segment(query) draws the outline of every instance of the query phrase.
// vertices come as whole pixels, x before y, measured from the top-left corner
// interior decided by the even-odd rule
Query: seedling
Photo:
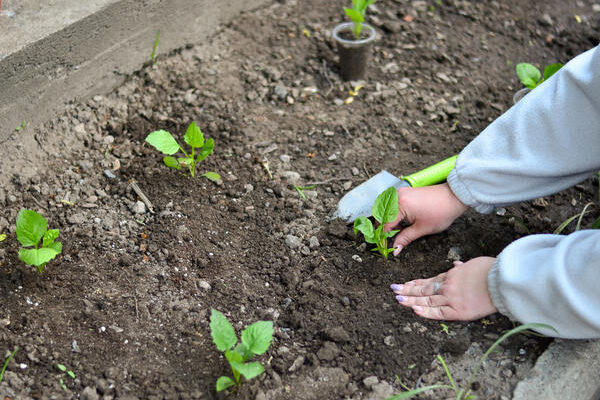
[[[583,217],[590,211],[590,207],[599,207],[595,203],[591,202],[586,204],[581,212],[574,215],[568,218],[560,224],[557,228],[553,233],[556,234],[561,234],[564,229],[572,222],[577,218],[576,228],[575,226],[575,231],[579,231],[581,229]],[[594,229],[600,229],[600,217],[593,221],[591,228]]]
[[[223,314],[213,308],[211,311],[210,326],[212,338],[219,351],[224,352],[232,370],[234,380],[226,376],[221,376],[216,383],[216,390],[221,391],[235,385],[240,386],[242,375],[247,381],[263,373],[265,368],[258,362],[246,362],[251,356],[264,354],[270,346],[273,334],[273,323],[270,321],[259,321],[249,326],[241,332],[241,342],[235,346],[238,341],[234,328]]]
[[[519,326],[507,332],[494,342],[482,356],[472,372],[466,384],[463,388],[459,388],[456,384],[445,361],[441,355],[437,355],[437,359],[441,364],[448,378],[449,384],[439,384],[431,385],[412,390],[400,382],[401,386],[407,391],[394,396],[386,400],[396,400],[407,399],[425,391],[439,389],[450,389],[455,392],[457,400],[467,400],[477,398],[471,392],[471,388],[473,381],[480,369],[482,365],[489,356],[496,348],[501,343],[509,337],[517,333],[525,331],[534,328],[542,328],[551,330],[557,332],[554,328],[546,324],[536,323],[531,323]]]
[[[380,225],[375,229],[370,219],[366,217],[358,217],[354,222],[354,233],[362,232],[367,243],[375,244],[377,247],[371,251],[378,251],[386,258],[395,249],[387,247],[388,238],[395,236],[400,230],[393,230],[389,232],[384,232],[384,224],[395,221],[397,217],[399,209],[398,202],[398,197],[395,187],[390,187],[380,194],[376,199],[372,209],[372,215]]]
[[[62,372],[66,373],[71,379],[75,379],[75,374],[72,370],[68,370],[67,367],[62,364],[58,363],[57,366],[58,369]],[[62,378],[60,378],[59,381],[59,383],[61,387],[63,390],[67,390],[67,388]]]
[[[163,158],[164,165],[177,170],[187,167],[192,177],[195,176],[196,165],[213,153],[214,147],[214,142],[212,138],[205,140],[204,135],[194,121],[188,126],[184,138],[185,142],[192,148],[191,152],[186,152],[173,137],[168,131],[160,130],[151,132],[145,139],[148,143],[167,156]],[[220,174],[213,172],[206,172],[201,175],[216,183],[220,178]],[[171,157],[179,151],[183,152],[184,156],[179,158]]]
[[[18,352],[19,348],[17,345],[14,350],[9,356],[6,360],[0,372],[0,383],[2,382],[4,375],[5,372],[10,362],[14,357],[17,352]]]
[[[440,323],[440,325],[442,329],[443,332],[447,335],[449,335],[449,328],[446,324],[442,323]]]
[[[7,235],[5,234],[0,234],[0,242],[4,241],[6,239]]]
[[[519,79],[524,86],[532,90],[538,86],[543,82],[549,78],[561,68],[564,64],[557,63],[551,64],[545,67],[543,76],[538,68],[531,64],[527,63],[519,63],[516,67],[516,73]]]
[[[353,24],[353,32],[356,40],[360,40],[361,33],[363,28],[363,24],[365,20],[365,15],[367,7],[372,4],[376,0],[352,0],[353,8],[344,8],[346,15],[352,20]]]
[[[20,125],[15,128],[15,131],[18,132],[22,131],[25,127],[26,127],[27,123],[26,121],[23,121]]]
[[[155,42],[152,51],[151,56],[151,60],[153,65],[156,65],[157,61],[157,54],[159,43],[160,35],[160,31],[161,30],[157,31]]]
[[[306,199],[306,196],[303,191],[306,190],[311,190],[315,188],[316,186],[317,185],[312,185],[303,187],[294,185],[294,187],[300,196],[304,199]]]
[[[19,259],[28,265],[36,267],[41,274],[47,263],[62,252],[62,243],[56,241],[59,235],[59,229],[47,229],[47,221],[43,216],[32,210],[22,209],[17,216],[16,229],[17,239],[24,247],[19,250]],[[40,239],[42,242],[40,248]],[[26,248],[31,246],[35,248]]]

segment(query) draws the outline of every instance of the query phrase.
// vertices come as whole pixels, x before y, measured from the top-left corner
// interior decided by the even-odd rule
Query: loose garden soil
[[[267,372],[230,396],[242,399],[382,399],[401,391],[400,381],[412,387],[445,380],[436,355],[441,353],[461,383],[479,355],[514,323],[499,315],[468,323],[446,323],[424,320],[396,303],[389,284],[435,275],[450,268],[453,259],[498,254],[506,244],[530,232],[550,232],[590,201],[597,201],[598,181],[591,179],[557,195],[509,207],[486,217],[470,211],[444,233],[417,240],[398,257],[386,260],[371,252],[345,223],[328,220],[342,194],[384,168],[398,175],[415,171],[456,153],[512,104],[512,95],[520,86],[513,71],[517,61],[543,65],[564,61],[597,44],[600,18],[591,1],[562,2],[378,0],[367,16],[379,33],[365,86],[351,97],[352,84],[339,80],[330,29],[343,20],[343,1],[284,0],[244,14],[203,43],[191,44],[143,68],[112,93],[65,105],[65,111],[41,127],[26,127],[5,144],[6,162],[23,170],[4,177],[0,195],[0,232],[9,236],[0,246],[0,291],[4,303],[0,315],[0,348],[3,361],[17,345],[19,349],[0,384],[0,395],[13,399],[208,399],[228,397],[214,392],[215,379],[231,372],[212,342],[208,325],[211,307],[223,312],[238,330],[258,320],[274,320],[275,336],[270,350],[259,358]],[[488,360],[472,388],[480,399],[507,399],[550,340],[520,334],[507,340]],[[207,137],[215,138],[215,153],[199,165],[199,172],[217,171],[223,182],[189,177],[163,166],[158,152],[143,142],[147,133],[166,128],[181,140],[189,122],[196,121]],[[20,208],[33,208],[48,218],[50,227],[59,229],[64,252],[40,273],[18,261],[15,219]],[[56,368],[59,362],[75,373],[74,379]],[[133,181],[148,198],[147,205],[133,189]],[[315,186],[300,195],[294,186]]]

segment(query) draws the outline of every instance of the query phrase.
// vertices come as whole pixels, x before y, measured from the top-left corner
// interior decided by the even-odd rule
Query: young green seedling
[[[240,386],[242,375],[247,381],[263,373],[265,368],[258,362],[245,362],[254,355],[264,354],[270,346],[273,334],[273,323],[270,321],[259,321],[247,327],[241,334],[241,342],[235,346],[238,341],[234,328],[223,314],[213,308],[211,311],[210,326],[212,338],[219,351],[224,352],[232,370],[234,379],[222,375],[216,382],[216,391],[222,391],[234,385]]]
[[[0,234],[0,242],[4,241],[6,239],[7,235],[5,234]]]
[[[75,374],[72,370],[68,370],[67,367],[62,364],[58,363],[57,368],[62,372],[66,373],[71,379],[75,379]],[[59,380],[59,384],[63,390],[67,390],[67,386],[65,385],[64,381],[61,377]]]
[[[367,7],[372,4],[376,0],[352,0],[353,8],[343,8],[346,14],[352,21],[354,23],[353,30],[356,40],[359,40],[363,28],[364,18],[366,11]]]
[[[543,82],[549,78],[560,69],[563,65],[559,63],[550,64],[544,68],[544,72],[543,77],[539,69],[533,65],[528,63],[519,63],[516,67],[516,73],[519,79],[523,85],[532,90],[538,86]]]
[[[23,121],[20,125],[15,128],[15,131],[18,132],[22,131],[26,127],[27,123],[26,121]]]
[[[62,243],[56,241],[59,235],[59,229],[47,229],[47,221],[43,216],[32,210],[22,209],[17,216],[16,229],[17,239],[24,247],[19,250],[19,259],[28,265],[36,267],[41,274],[46,264],[62,252]],[[40,239],[42,242],[40,248]],[[35,248],[26,248],[31,246]]]
[[[377,247],[372,251],[378,251],[387,259],[388,254],[395,250],[392,248],[388,248],[387,242],[389,238],[394,236],[400,230],[393,230],[389,232],[384,232],[384,223],[393,222],[397,217],[399,209],[397,192],[394,187],[390,187],[380,194],[376,199],[372,209],[372,215],[380,225],[375,229],[370,219],[366,217],[358,217],[354,222],[354,233],[362,232],[367,243],[375,244]]]
[[[9,356],[6,360],[1,370],[0,371],[0,384],[3,380],[4,374],[10,362],[14,357],[17,352],[19,351],[19,347],[17,345],[14,350]]]
[[[300,196],[304,199],[306,199],[306,195],[304,194],[304,190],[311,190],[315,188],[316,186],[317,185],[312,185],[301,187],[303,186],[298,186],[294,185],[294,187]]]
[[[184,138],[185,142],[192,148],[191,152],[186,152],[173,137],[168,131],[160,130],[151,132],[145,139],[148,143],[167,156],[163,158],[164,164],[169,167],[180,171],[183,167],[187,167],[192,177],[195,176],[196,165],[213,153],[214,147],[214,142],[212,138],[205,140],[203,133],[193,121],[188,127]],[[218,181],[220,178],[220,174],[213,172],[206,172],[201,175],[212,181]],[[184,156],[179,158],[171,157],[179,151],[183,152]]]
[[[159,43],[160,35],[160,31],[161,30],[157,31],[155,42],[152,50],[151,57],[152,64],[155,65],[157,62],[157,54]]]

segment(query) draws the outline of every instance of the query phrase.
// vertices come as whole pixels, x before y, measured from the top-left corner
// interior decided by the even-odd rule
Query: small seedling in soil
[[[387,259],[389,253],[393,252],[394,248],[388,248],[387,242],[389,238],[394,236],[400,230],[393,230],[389,232],[384,232],[384,223],[393,222],[397,217],[399,209],[397,192],[394,187],[390,187],[380,194],[377,198],[372,208],[372,215],[380,225],[375,229],[370,219],[366,217],[358,217],[354,223],[354,233],[362,232],[367,243],[375,244],[377,247],[372,251],[378,251]]]
[[[23,121],[20,125],[15,128],[15,131],[18,132],[22,131],[25,127],[26,127],[27,123],[26,121]]]
[[[516,67],[516,73],[519,79],[524,86],[532,90],[538,86],[543,82],[549,78],[560,69],[563,65],[559,63],[550,64],[544,68],[544,72],[543,77],[539,69],[533,65],[528,63],[519,63]]]
[[[0,234],[0,242],[4,241],[6,239],[7,235],[5,234]]]
[[[223,314],[213,308],[211,311],[210,326],[212,338],[219,351],[224,352],[232,370],[234,379],[222,375],[216,382],[216,390],[221,391],[235,385],[240,386],[242,375],[247,381],[263,373],[265,368],[258,362],[245,362],[253,356],[264,354],[270,346],[273,334],[273,325],[272,321],[259,321],[247,327],[241,334],[241,342],[235,346],[238,341],[234,328]]]
[[[507,332],[494,342],[483,355],[473,370],[466,384],[463,388],[459,388],[455,382],[445,361],[441,355],[436,356],[442,366],[448,378],[449,385],[438,384],[422,387],[412,390],[401,382],[400,385],[407,391],[394,396],[386,400],[396,400],[407,399],[429,390],[444,389],[450,389],[455,392],[457,400],[465,400],[474,399],[477,397],[471,393],[471,389],[473,381],[483,364],[492,352],[494,352],[498,345],[511,336],[517,333],[526,332],[531,329],[540,328],[551,330],[557,332],[554,328],[546,324],[536,323],[532,323],[519,326]]]
[[[18,352],[19,348],[20,347],[15,347],[14,351],[12,352],[6,360],[0,372],[0,384],[3,380],[4,374],[10,362],[14,357],[17,352]]]
[[[303,191],[306,190],[311,190],[315,188],[316,186],[317,185],[312,185],[303,187],[294,185],[294,187],[299,194],[303,199],[306,199],[306,196]]]
[[[446,324],[442,323],[440,323],[440,325],[442,329],[443,332],[447,335],[449,335],[449,328]]]
[[[156,65],[157,61],[157,52],[159,44],[160,35],[160,31],[161,30],[157,31],[155,42],[152,51],[151,56],[151,60],[153,65]]]
[[[346,15],[351,19],[354,24],[353,28],[353,32],[356,40],[360,40],[361,33],[363,28],[363,24],[365,20],[365,15],[367,7],[372,4],[376,0],[352,0],[353,8],[344,8]]]
[[[72,370],[68,370],[67,367],[62,364],[58,363],[57,366],[58,369],[62,372],[66,373],[71,379],[75,379],[75,374]],[[67,390],[67,388],[62,378],[60,378],[59,383],[61,387],[63,390]]]
[[[24,247],[19,250],[19,259],[28,265],[36,267],[41,274],[46,264],[62,252],[62,243],[56,241],[59,235],[59,229],[47,229],[47,221],[43,216],[32,210],[22,209],[17,216],[16,229],[17,239]],[[26,248],[32,246],[35,248]],[[40,248],[40,240],[42,242]]]
[[[168,131],[160,130],[151,132],[145,139],[148,143],[167,156],[163,158],[164,165],[177,170],[187,167],[192,177],[195,176],[196,165],[213,153],[214,147],[214,142],[212,138],[205,140],[204,135],[194,121],[188,126],[184,138],[185,142],[192,148],[191,152],[186,152],[173,137]],[[214,182],[220,180],[220,174],[213,172],[206,172],[201,175]],[[184,156],[179,158],[171,157],[179,151],[183,152]]]

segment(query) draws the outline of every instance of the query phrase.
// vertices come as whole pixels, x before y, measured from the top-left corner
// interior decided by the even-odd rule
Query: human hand
[[[399,208],[398,218],[393,222],[387,223],[384,227],[386,232],[397,228],[401,221],[407,221],[410,225],[399,232],[395,237],[393,246],[396,250],[392,253],[397,256],[403,248],[413,241],[423,236],[443,231],[457,218],[469,208],[461,202],[454,194],[447,183],[432,186],[417,188],[401,188],[397,189]]]
[[[456,261],[452,269],[433,278],[415,280],[401,284],[392,284],[391,289],[397,294],[396,298],[400,305],[412,308],[417,315],[434,320],[459,320],[468,321],[482,318],[498,311],[491,301],[487,282],[488,274],[496,258],[488,257],[477,257],[466,262]]]

